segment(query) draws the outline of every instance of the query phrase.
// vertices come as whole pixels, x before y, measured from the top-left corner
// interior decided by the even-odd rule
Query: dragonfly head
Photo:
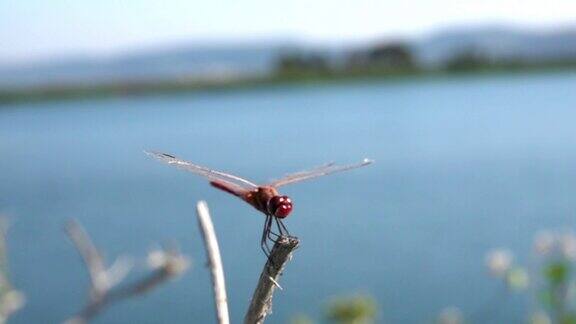
[[[289,215],[293,208],[291,199],[287,196],[273,196],[268,203],[268,211],[273,215],[278,218],[285,218]]]

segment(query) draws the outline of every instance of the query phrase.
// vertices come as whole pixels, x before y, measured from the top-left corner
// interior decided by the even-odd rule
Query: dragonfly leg
[[[270,220],[270,227],[268,233],[268,239],[273,242],[275,243],[278,238],[283,234],[279,233],[281,234],[275,233],[272,229],[272,220]],[[271,217],[273,217],[272,215]]]
[[[287,228],[281,220],[275,217],[276,224],[281,236],[286,235],[286,236],[290,236],[289,232]]]
[[[276,219],[276,217],[272,215],[269,214],[266,216],[268,221],[268,218],[270,218],[270,227],[268,233],[268,237],[271,241],[276,242],[274,241],[282,235],[277,233],[273,231],[272,224],[272,219]]]
[[[277,266],[271,258],[271,250],[268,244],[270,242],[275,243],[281,235],[277,234],[272,231],[273,225],[273,218],[275,219],[277,218],[271,215],[267,215],[263,232],[261,240],[261,245],[262,249],[267,257],[267,262],[268,266],[267,271],[270,275],[272,273],[269,271]]]
[[[264,226],[261,238],[261,248],[267,257],[268,258],[269,258],[271,251],[270,247],[269,247],[267,239],[269,238],[269,234],[272,220],[270,215],[267,215],[264,224]]]

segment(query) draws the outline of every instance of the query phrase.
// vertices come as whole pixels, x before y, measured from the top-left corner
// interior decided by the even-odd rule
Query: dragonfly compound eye
[[[290,198],[286,196],[275,196],[270,200],[269,205],[269,211],[276,217],[280,218],[284,218],[289,215],[293,208],[292,203]]]

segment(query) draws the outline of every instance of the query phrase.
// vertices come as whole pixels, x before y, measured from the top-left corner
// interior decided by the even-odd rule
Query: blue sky
[[[191,40],[207,41],[212,39],[235,40],[271,38],[279,37],[315,41],[337,42],[369,39],[381,36],[413,36],[451,25],[464,25],[482,23],[505,23],[528,26],[553,26],[576,22],[576,0],[404,0],[386,1],[364,0],[347,1],[325,0],[299,0],[285,1],[263,0],[215,0],[205,1],[183,0],[92,0],[0,0],[0,61],[19,61],[70,54],[91,54],[104,55],[127,49]]]

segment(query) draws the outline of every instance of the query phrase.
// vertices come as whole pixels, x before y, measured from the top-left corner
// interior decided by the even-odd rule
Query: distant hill
[[[290,50],[315,51],[323,47],[300,46],[296,42],[282,41],[265,41],[254,43],[213,45],[185,44],[157,49],[144,49],[121,54],[109,58],[71,57],[17,66],[0,66],[0,88],[14,88],[36,86],[140,81],[177,80],[227,80],[252,76],[264,76],[272,72],[279,54]],[[490,58],[511,58],[529,61],[550,61],[576,58],[576,27],[549,31],[527,30],[502,26],[483,26],[471,28],[451,28],[411,41],[410,44],[418,63],[425,67],[435,67],[464,51],[474,50]],[[353,45],[347,47],[325,49],[331,58],[341,59],[353,50]]]
[[[70,58],[63,57],[58,59],[17,66],[0,66],[0,87],[22,87],[79,83],[89,84],[119,81],[123,82],[148,80],[179,79],[194,80],[192,79],[206,80],[224,78],[229,79],[266,74],[270,71],[278,54],[286,45],[274,42],[268,43],[248,43],[236,45],[184,45],[167,49],[151,49],[122,54],[109,58],[78,57]]]
[[[530,62],[543,62],[563,60],[576,58],[576,27],[567,28],[560,30],[539,31],[535,30],[527,30],[502,26],[491,26],[487,27],[463,28],[453,28],[437,32],[418,41],[413,44],[418,59],[425,66],[438,66],[460,52],[473,50],[487,57],[495,59],[515,59]]]

